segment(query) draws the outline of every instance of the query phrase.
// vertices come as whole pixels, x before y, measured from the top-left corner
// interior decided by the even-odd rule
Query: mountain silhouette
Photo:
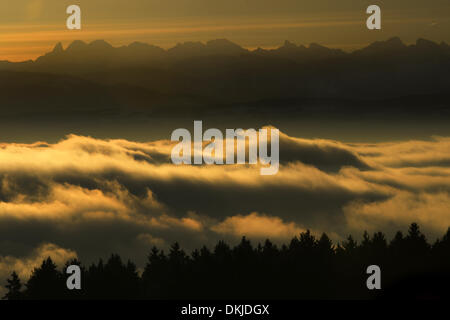
[[[286,41],[280,48],[248,50],[226,39],[219,39],[206,42],[185,42],[166,50],[149,44],[135,42],[125,46],[114,47],[102,39],[89,43],[74,41],[65,50],[59,42],[52,51],[34,60],[18,63],[0,62],[0,78],[10,77],[14,79],[0,89],[3,99],[1,113],[27,113],[33,104],[35,112],[41,109],[48,111],[63,110],[62,101],[68,100],[61,96],[70,90],[82,98],[83,104],[78,109],[95,113],[101,110],[139,112],[153,114],[158,113],[189,112],[195,114],[207,110],[222,113],[231,111],[279,113],[285,110],[305,112],[333,111],[338,114],[382,113],[387,114],[424,114],[433,109],[432,115],[447,116],[450,87],[450,47],[445,43],[440,44],[424,39],[418,39],[415,44],[406,45],[398,38],[392,38],[385,41],[378,41],[353,52],[329,48],[315,43],[305,46]],[[30,87],[29,95],[20,96],[25,83]],[[39,106],[36,97],[50,97]],[[76,104],[69,103],[69,110],[77,110]]]

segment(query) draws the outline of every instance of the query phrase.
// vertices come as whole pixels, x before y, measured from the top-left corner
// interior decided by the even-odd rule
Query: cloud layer
[[[189,250],[204,244],[213,245],[219,238],[234,242],[244,235],[256,240],[267,238],[282,242],[307,229],[317,232],[325,231],[336,241],[342,240],[349,232],[357,236],[364,230],[373,231],[381,229],[389,233],[404,228],[413,221],[418,222],[432,241],[450,226],[450,138],[436,137],[429,141],[413,141],[367,144],[347,144],[336,141],[299,139],[280,134],[280,170],[276,176],[260,176],[258,166],[236,165],[191,166],[187,165],[175,166],[170,163],[170,153],[174,143],[169,141],[158,141],[142,143],[124,140],[104,140],[72,135],[55,144],[40,142],[32,144],[0,144],[0,282],[14,269],[26,277],[45,255],[55,256],[58,261],[77,256],[83,261],[89,262],[116,252],[142,265],[151,245],[166,248],[176,240]]]

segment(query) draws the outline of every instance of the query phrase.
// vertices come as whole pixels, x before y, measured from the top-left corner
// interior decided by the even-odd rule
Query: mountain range
[[[280,48],[248,50],[226,39],[219,39],[206,42],[186,42],[166,50],[152,45],[136,42],[126,46],[114,47],[105,41],[99,40],[89,43],[74,41],[65,50],[59,42],[52,51],[34,60],[16,63],[5,61],[0,61],[0,114],[7,115],[37,113],[63,113],[134,112],[150,114],[193,113],[239,111],[278,112],[332,110],[336,112],[356,113],[385,108],[400,112],[428,112],[431,108],[438,113],[447,113],[450,87],[450,46],[444,42],[439,44],[425,39],[418,39],[415,44],[407,45],[398,38],[392,38],[385,41],[379,41],[352,52],[329,48],[313,43],[308,46],[297,45],[287,40]]]

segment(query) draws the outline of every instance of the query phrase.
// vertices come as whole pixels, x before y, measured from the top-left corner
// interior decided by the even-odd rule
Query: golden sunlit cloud
[[[287,240],[305,231],[294,223],[284,223],[283,220],[277,217],[271,217],[259,214],[255,212],[245,216],[241,215],[230,217],[218,224],[212,227],[212,230],[220,234],[230,234],[239,237],[243,235],[253,238],[258,238],[282,239]]]
[[[342,198],[341,208],[355,222],[354,216],[360,214],[368,219],[373,216],[368,214],[379,209],[378,219],[384,215],[395,219],[393,205],[404,203],[398,219],[407,223],[407,216],[422,221],[433,230],[442,231],[448,221],[443,213],[450,188],[450,155],[448,151],[450,138],[437,138],[432,141],[419,141],[372,144],[345,144],[337,141],[300,139],[290,137],[282,133],[280,137],[281,165],[279,173],[272,177],[261,176],[257,167],[236,165],[210,166],[175,166],[170,163],[171,141],[140,143],[124,140],[103,140],[72,135],[56,144],[39,143],[31,144],[2,144],[0,152],[1,192],[5,199],[0,202],[0,219],[42,219],[64,224],[103,219],[121,221],[138,225],[163,229],[178,227],[200,232],[211,226],[211,222],[202,221],[202,215],[214,216],[215,212],[208,212],[206,208],[214,208],[208,202],[196,201],[197,195],[191,192],[184,202],[176,203],[176,199],[183,196],[183,186],[195,185],[199,196],[211,189],[222,188],[231,196],[236,192],[242,195],[249,194],[235,203],[235,208],[253,206],[255,210],[264,205],[265,198],[270,199],[271,191],[276,198],[283,189],[286,196],[295,198],[313,194],[328,194],[335,198],[337,207]],[[313,219],[312,214],[320,214],[322,204],[313,202],[302,208],[306,216],[287,214],[290,218],[286,225],[276,217],[270,218],[253,213],[248,216],[235,216],[239,211],[230,208],[227,220],[211,229],[218,232],[234,229],[236,234],[246,230],[243,226],[247,226],[250,233],[254,235],[254,230],[274,236],[275,230],[297,230],[292,221],[301,221],[303,216]],[[433,208],[432,201],[426,201],[435,196],[439,198],[437,209],[425,213],[422,219],[418,217],[420,210],[409,216],[409,205],[426,202]],[[31,179],[30,191],[20,189],[19,182],[24,179]],[[75,182],[81,177],[96,188],[87,188]],[[251,228],[250,220],[258,225],[273,224],[274,228]],[[174,218],[174,207],[181,207],[184,217]],[[291,210],[288,200],[284,209],[278,206],[280,212],[268,213],[283,215],[282,210]],[[194,204],[199,215],[186,216]],[[40,189],[31,188],[37,182]],[[422,200],[418,200],[415,194],[423,196]]]
[[[61,268],[66,262],[77,258],[77,253],[72,250],[63,248],[51,243],[43,243],[37,247],[26,257],[19,258],[12,256],[0,256],[0,280],[2,284],[9,275],[14,270],[21,279],[28,279],[32,273],[34,269],[39,267],[42,263],[42,261],[50,257],[57,266]],[[2,296],[8,291],[0,284],[0,296]]]
[[[300,139],[280,133],[280,170],[275,176],[261,176],[257,166],[231,165],[175,166],[170,161],[172,142],[165,140],[144,143],[125,140],[104,140],[73,135],[53,144],[42,142],[27,144],[4,143],[0,145],[0,241],[4,241],[21,233],[20,241],[34,245],[35,251],[25,258],[0,257],[0,279],[14,268],[24,275],[30,274],[30,268],[24,266],[34,266],[47,254],[62,261],[89,247],[91,255],[102,255],[106,252],[132,252],[138,247],[146,251],[150,245],[166,248],[176,240],[189,248],[205,244],[211,245],[220,239],[235,241],[244,236],[257,240],[269,238],[276,242],[285,241],[307,229],[324,231],[335,241],[342,241],[349,233],[384,230],[389,234],[399,229],[406,229],[411,222],[418,222],[426,234],[432,238],[446,231],[450,224],[449,213],[450,203],[450,138],[437,137],[429,141],[415,141],[363,144],[342,142],[322,139]],[[63,244],[65,249],[43,243]]]

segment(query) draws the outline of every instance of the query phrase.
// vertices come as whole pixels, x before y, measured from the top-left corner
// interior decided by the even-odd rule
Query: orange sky
[[[377,40],[384,40],[393,36],[399,36],[406,42],[414,42],[418,38],[425,38],[436,41],[450,41],[450,15],[443,9],[450,8],[450,1],[435,0],[432,5],[425,5],[422,0],[401,1],[382,5],[382,31],[368,31],[365,25],[367,0],[356,6],[354,0],[343,0],[338,4],[330,0],[300,0],[296,1],[286,0],[237,1],[175,0],[160,1],[118,0],[111,6],[110,1],[102,0],[82,1],[56,0],[18,0],[0,2],[0,60],[21,61],[35,58],[51,50],[57,42],[61,41],[65,47],[72,41],[77,39],[87,41],[103,39],[114,45],[128,44],[134,41],[146,42],[166,48],[185,41],[205,41],[218,38],[226,38],[248,48],[280,46],[286,39],[301,45],[315,42],[332,47],[338,47],[349,50],[360,47]],[[82,11],[82,31],[66,30],[66,6],[76,3],[80,4]],[[409,5],[411,1],[418,4],[413,11]]]

